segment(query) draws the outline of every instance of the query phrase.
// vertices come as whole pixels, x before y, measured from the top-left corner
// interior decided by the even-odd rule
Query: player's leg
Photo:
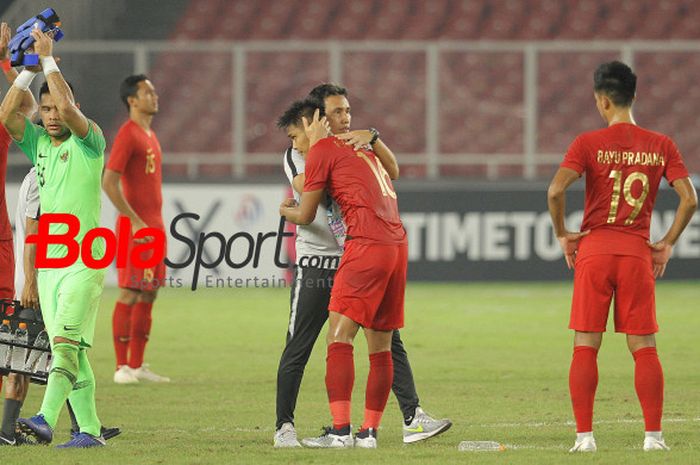
[[[50,340],[52,351],[52,368],[48,377],[48,383],[44,395],[45,400],[49,395],[53,396],[62,390],[66,390],[66,399],[72,387],[70,368],[74,362],[77,366],[77,348],[75,361],[71,356],[72,352],[70,347],[65,348],[61,346],[71,344],[57,344],[62,347],[56,349],[55,332],[57,313],[59,287],[64,276],[61,270],[40,270],[37,276],[37,281],[43,321]],[[52,426],[48,424],[43,416],[40,414],[30,418],[18,418],[18,424],[23,433],[32,437],[42,444],[52,442],[53,434]]]
[[[137,301],[132,310],[130,332],[129,355],[129,366],[138,380],[142,380],[154,382],[170,382],[170,378],[156,374],[144,363],[144,359],[145,349],[149,339],[152,325],[152,308],[157,296],[157,288],[143,290],[140,294]]]
[[[664,378],[656,347],[655,334],[658,330],[655,311],[655,283],[650,260],[630,256],[621,258],[616,296],[615,313],[616,331],[626,333],[628,347],[633,356],[635,365],[634,383],[645,421],[645,437],[643,445],[644,450],[668,450],[662,435],[661,421],[663,412]]]
[[[61,410],[78,380],[84,385],[94,384],[94,375],[84,352],[80,354],[80,349],[92,345],[99,302],[103,286],[104,270],[84,269],[68,272],[61,270],[56,288],[57,295],[55,317],[50,321],[44,313],[48,333],[53,336],[53,362],[39,415],[19,422],[28,433],[32,432],[41,441],[50,442]],[[104,445],[104,441],[99,437],[99,426],[95,427],[94,421],[90,421],[91,416],[90,409],[94,409],[94,390],[88,389],[81,394],[92,398],[78,403],[71,402],[81,428],[85,428],[85,435],[83,432],[61,447],[88,447]],[[81,418],[85,421],[85,425],[81,423]]]
[[[415,415],[416,408],[419,407],[419,398],[417,393],[410,363],[407,354],[400,336],[399,330],[395,330],[392,335],[391,351],[392,355],[394,371],[394,379],[392,387],[392,391],[396,397],[405,421],[409,424]]]
[[[29,377],[11,372],[7,377],[7,381],[5,385],[5,397],[2,422],[0,430],[0,446],[5,445],[14,445],[16,441],[15,433],[16,429],[16,425],[22,405],[27,395],[29,384]]]
[[[334,270],[295,267],[293,283],[291,289],[290,315],[285,348],[280,359],[277,376],[277,387],[276,408],[277,416],[274,443],[275,447],[300,447],[294,427],[294,413],[297,399],[305,368],[315,343],[328,317],[328,305]]]
[[[371,448],[377,447],[377,432],[390,390],[394,380],[394,371],[392,352],[392,342],[398,328],[402,328],[404,321],[404,304],[408,253],[406,244],[400,245],[376,245],[372,247],[372,256],[378,258],[382,263],[380,275],[375,277],[379,287],[375,292],[379,297],[377,304],[367,309],[366,313],[365,334],[367,339],[370,362],[370,372],[368,377],[365,404],[365,416],[361,429],[356,435],[356,447]],[[401,351],[406,355],[401,346]]]
[[[571,452],[593,452],[597,449],[593,435],[592,425],[595,395],[598,383],[597,355],[602,341],[602,333],[605,331],[610,304],[612,299],[614,278],[610,273],[614,265],[610,256],[600,255],[588,257],[577,262],[574,277],[574,289],[570,323],[569,328],[575,330],[573,354],[569,374],[569,388],[576,425],[577,438]]]
[[[367,340],[370,365],[365,394],[365,404],[364,419],[360,429],[356,436],[356,446],[364,448],[377,448],[377,432],[392,386],[394,373],[391,349],[391,343],[393,331],[382,331],[365,328],[364,332]]]
[[[138,379],[134,376],[128,364],[128,355],[131,333],[131,319],[134,306],[138,299],[140,291],[128,288],[121,288],[119,295],[114,307],[112,323],[113,337],[116,359],[116,370],[114,376],[114,382],[118,384],[130,384],[137,383]],[[120,269],[119,274],[120,286],[128,283],[127,275]]]
[[[353,340],[359,329],[359,324],[342,314],[333,311],[329,313],[329,328],[327,339],[326,377],[325,379],[333,425],[324,429],[324,433],[320,437],[303,439],[302,443],[307,447],[320,448],[347,448],[353,446],[353,438],[351,432],[351,397],[354,384],[354,375]]]
[[[98,438],[101,434],[101,424],[97,416],[95,401],[95,381],[94,374],[88,359],[86,349],[80,348],[78,355],[78,360],[79,372],[73,389],[68,398],[81,433],[87,433]]]
[[[80,429],[79,433],[66,443],[57,447],[62,448],[78,448],[104,446],[105,442],[101,434],[102,428],[96,412],[95,397],[95,377],[87,355],[87,349],[92,346],[98,309],[103,288],[104,271],[85,269],[69,276],[66,280],[59,299],[59,309],[57,313],[63,322],[63,337],[79,338],[80,342],[78,353],[78,372],[74,386],[68,397]]]

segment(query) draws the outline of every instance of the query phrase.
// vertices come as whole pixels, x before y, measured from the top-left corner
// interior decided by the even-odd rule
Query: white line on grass
[[[499,423],[490,423],[477,425],[480,427],[487,428],[517,428],[521,427],[530,428],[536,428],[554,426],[571,426],[576,424],[572,421],[567,421],[563,422],[521,422]],[[626,424],[641,423],[644,421],[641,419],[626,419],[600,420],[594,421],[594,424]],[[700,417],[694,418],[671,418],[661,420],[665,423],[677,423],[700,422]]]

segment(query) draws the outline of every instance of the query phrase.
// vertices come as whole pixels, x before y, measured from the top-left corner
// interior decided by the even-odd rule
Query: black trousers
[[[284,422],[294,422],[294,413],[297,399],[305,368],[315,343],[328,317],[328,307],[335,270],[295,267],[295,276],[291,291],[291,306],[289,324],[285,347],[280,360],[277,377],[276,424],[278,430]],[[415,386],[411,367],[398,330],[394,330],[392,341],[392,355],[394,370],[394,378],[392,388],[405,419],[412,416],[419,405],[419,400]]]

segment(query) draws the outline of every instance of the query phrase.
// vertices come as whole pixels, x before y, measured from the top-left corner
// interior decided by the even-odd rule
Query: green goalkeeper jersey
[[[36,167],[40,198],[40,213],[62,213],[74,215],[80,221],[80,230],[74,241],[81,245],[86,233],[90,230],[99,227],[101,207],[101,180],[106,142],[101,130],[94,122],[89,121],[89,130],[84,139],[72,134],[58,146],[53,145],[50,137],[44,127],[32,123],[26,118],[23,139],[15,142]],[[49,258],[65,257],[67,250],[64,245],[50,244],[47,253]],[[104,254],[104,241],[100,237],[92,243],[92,257],[101,258]],[[68,229],[67,225],[58,223],[50,225],[50,234],[65,234]],[[77,263],[83,263],[80,258]]]

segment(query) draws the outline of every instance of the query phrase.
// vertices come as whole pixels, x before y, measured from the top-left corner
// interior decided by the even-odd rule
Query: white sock
[[[645,434],[645,438],[652,438],[660,442],[663,438],[662,437],[662,432],[660,431],[646,431]]]
[[[584,439],[588,437],[593,438],[593,434],[592,431],[590,432],[577,433],[576,442],[580,442],[584,440]]]

